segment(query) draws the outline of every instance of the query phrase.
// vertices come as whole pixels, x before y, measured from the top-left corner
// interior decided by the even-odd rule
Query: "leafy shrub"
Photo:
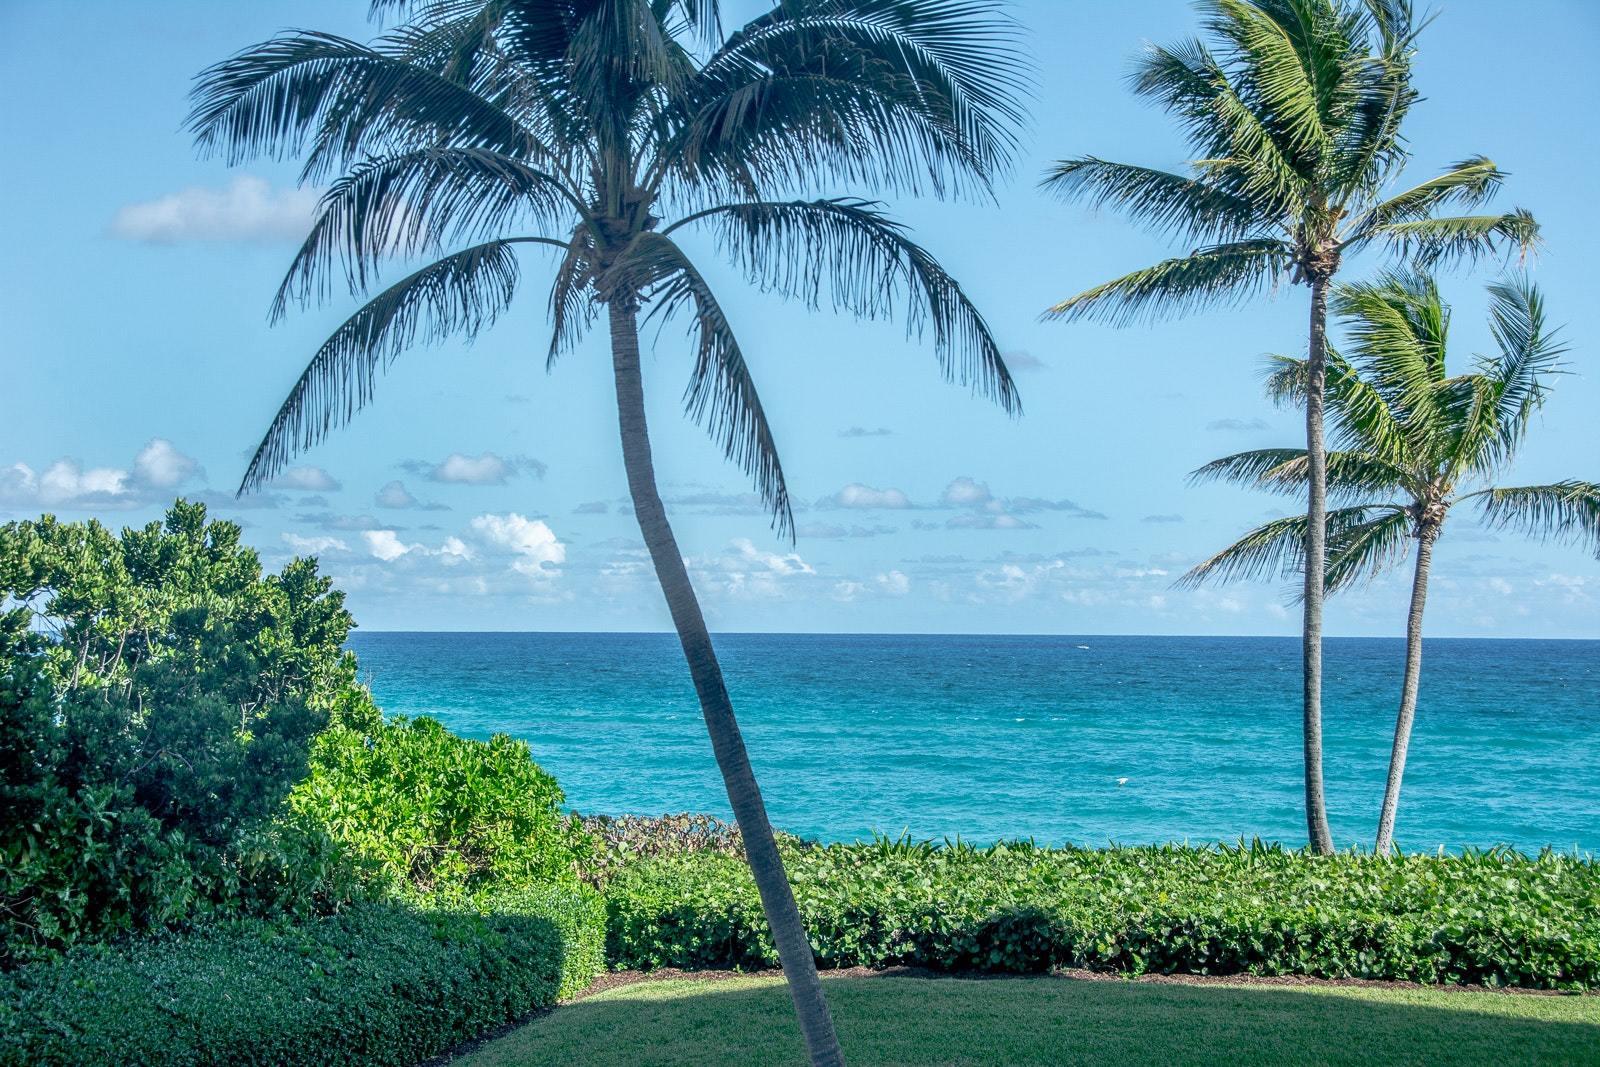
[[[236,906],[230,895],[246,887],[248,871],[273,871],[271,896],[300,895],[289,875],[308,852],[330,855],[321,843],[262,833],[261,825],[305,771],[310,739],[333,718],[368,723],[378,715],[367,693],[356,683],[354,658],[341,647],[354,623],[313,560],[294,560],[280,574],[266,575],[234,523],[207,521],[204,506],[178,501],[160,522],[114,534],[97,522],[62,524],[52,517],[0,526],[0,807],[8,814],[0,829],[0,966],[55,951],[83,939],[161,926]],[[274,861],[263,855],[263,842],[292,846]],[[242,864],[237,850],[248,837],[252,859]],[[340,878],[313,887],[321,893]]]
[[[579,863],[590,854],[590,842],[575,818],[562,814],[564,796],[556,780],[534,762],[527,744],[501,734],[483,742],[456,736],[432,719],[396,717],[361,728],[336,724],[317,738],[308,777],[291,793],[290,808],[297,816],[319,827],[358,858],[375,866],[400,890],[424,894],[474,894],[489,888],[512,889],[554,881],[575,881]]]
[[[1131,973],[1284,974],[1561,988],[1600,986],[1600,869],[1593,861],[1548,853],[1532,858],[1508,851],[1385,859],[1356,853],[1320,858],[1278,847],[1050,849],[1015,843],[984,849],[882,842],[785,850],[790,878],[821,966],[913,964],[937,969],[1024,972],[1068,966]],[[619,868],[606,884],[609,953],[623,967],[764,967],[777,963],[757,895],[745,865],[727,854],[687,852],[644,859]]]
[[[581,989],[601,970],[605,911],[594,891],[543,889],[483,902],[483,910],[426,910],[388,904],[361,904],[339,914],[296,924],[241,920],[184,934],[143,939],[119,948],[86,945],[57,960],[33,963],[0,978],[0,1064],[185,1064],[223,1062],[253,1064],[411,1064]]]
[[[682,813],[657,816],[581,816],[581,825],[595,842],[594,853],[586,865],[585,874],[594,882],[601,883],[617,868],[642,859],[686,852],[710,852],[743,858],[743,840],[737,826],[705,814]]]

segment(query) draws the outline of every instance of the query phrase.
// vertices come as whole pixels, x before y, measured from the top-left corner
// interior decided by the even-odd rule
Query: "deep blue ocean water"
[[[985,842],[1013,837],[1086,844],[1262,839],[1303,843],[1298,638],[1253,638],[726,634],[715,639],[774,826],[808,836],[841,841],[881,833]],[[728,812],[682,655],[671,634],[358,633],[350,640],[379,701],[388,712],[431,715],[470,737],[505,732],[529,742],[538,761],[558,777],[573,808],[588,813]],[[1426,642],[1420,704],[1396,838],[1408,850],[1504,845],[1600,851],[1600,641],[1437,640]],[[1402,641],[1391,639],[1330,639],[1326,644],[1325,753],[1331,821],[1338,843],[1370,845],[1381,798],[1401,674]]]

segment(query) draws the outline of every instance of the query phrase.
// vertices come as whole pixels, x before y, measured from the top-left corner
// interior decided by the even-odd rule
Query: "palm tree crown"
[[[1479,255],[1507,242],[1526,251],[1537,239],[1537,226],[1527,212],[1439,217],[1441,208],[1478,206],[1495,193],[1505,176],[1490,160],[1477,155],[1402,193],[1387,192],[1408,156],[1401,128],[1418,95],[1410,80],[1417,30],[1409,0],[1200,0],[1213,48],[1198,40],[1150,49],[1134,73],[1133,88],[1171,113],[1187,133],[1193,155],[1189,176],[1086,157],[1061,161],[1043,183],[1064,197],[1118,206],[1140,221],[1196,244],[1193,251],[1091,288],[1048,309],[1052,318],[1105,317],[1115,322],[1240,300],[1285,279],[1310,289],[1306,406],[1307,481],[1302,722],[1308,839],[1316,852],[1332,852],[1322,773],[1321,681],[1322,587],[1319,580],[1325,556],[1326,475],[1323,434],[1324,347],[1327,291],[1346,256],[1377,244],[1425,265]]]
[[[729,259],[762,289],[876,318],[903,308],[912,331],[930,330],[945,372],[1017,411],[1016,391],[985,322],[951,276],[874,203],[853,198],[787,199],[833,179],[895,192],[984,190],[1013,148],[1021,67],[995,0],[785,0],[735,33],[722,34],[715,0],[443,0],[413,4],[376,1],[374,11],[397,7],[411,19],[369,44],[310,31],[290,33],[241,52],[201,73],[190,123],[200,145],[235,162],[260,154],[304,157],[304,181],[331,181],[314,224],[280,288],[273,310],[326,297],[336,277],[357,294],[372,294],[380,265],[389,260],[426,264],[376,293],[327,340],[282,404],[240,487],[256,488],[371,399],[376,374],[416,340],[476,335],[510,305],[520,284],[518,246],[543,246],[559,253],[548,300],[554,326],[549,361],[572,348],[607,303],[620,302],[662,319],[686,313],[695,360],[685,407],[752,478],[782,533],[792,533],[792,515],[778,452],[742,351],[713,291],[677,239],[691,227],[710,230]]]
[[[1450,315],[1433,278],[1401,272],[1370,283],[1343,286],[1336,292],[1333,309],[1349,328],[1350,354],[1330,350],[1327,399],[1335,450],[1328,453],[1329,497],[1343,505],[1330,511],[1326,588],[1336,591],[1406,559],[1413,541],[1437,539],[1452,508],[1470,501],[1491,527],[1516,529],[1533,536],[1577,539],[1600,548],[1600,483],[1569,480],[1545,485],[1500,488],[1488,484],[1511,459],[1544,399],[1563,349],[1547,326],[1539,289],[1522,278],[1490,286],[1490,325],[1497,353],[1479,358],[1473,372],[1451,375],[1445,361]],[[1267,522],[1187,573],[1181,581],[1298,574],[1303,567],[1304,515]],[[1225,480],[1283,493],[1302,494],[1306,483],[1306,456],[1301,448],[1251,450],[1215,460],[1194,472],[1197,480]],[[1276,356],[1267,391],[1279,401],[1305,402],[1305,360]]]
[[[1517,528],[1536,536],[1580,539],[1600,550],[1600,484],[1578,481],[1509,488],[1486,485],[1513,456],[1542,402],[1562,349],[1545,325],[1543,301],[1537,289],[1523,278],[1490,286],[1490,326],[1498,353],[1480,358],[1471,373],[1452,375],[1445,369],[1450,316],[1432,277],[1394,273],[1374,283],[1342,286],[1335,294],[1334,309],[1347,326],[1352,355],[1328,351],[1327,401],[1338,449],[1327,455],[1328,494],[1343,506],[1327,513],[1328,556],[1316,587],[1332,591],[1398,563],[1415,552],[1403,679],[1387,779],[1374,848],[1382,856],[1390,853],[1420,686],[1423,623],[1433,552],[1452,507],[1472,500],[1489,526]],[[1309,590],[1314,572],[1305,549],[1311,516],[1297,516],[1265,524],[1188,572],[1181,582],[1298,571]],[[1281,492],[1303,493],[1311,482],[1308,451],[1270,448],[1223,457],[1194,472],[1197,479],[1227,479]],[[1304,404],[1311,398],[1309,360],[1279,358],[1267,384],[1277,399]]]
[[[1418,30],[1407,0],[1201,0],[1214,50],[1200,40],[1149,48],[1131,79],[1133,90],[1172,113],[1186,133],[1194,159],[1187,175],[1088,157],[1062,160],[1045,176],[1044,187],[1064,197],[1118,207],[1140,222],[1197,246],[1194,251],[1099,285],[1050,307],[1053,318],[1104,317],[1119,322],[1241,299],[1283,281],[1306,284],[1332,279],[1346,256],[1377,244],[1414,260],[1420,267],[1488,252],[1506,242],[1525,250],[1537,241],[1538,227],[1527,211],[1440,217],[1442,208],[1475,208],[1495,195],[1506,175],[1486,156],[1467,157],[1443,173],[1399,193],[1388,189],[1408,157],[1401,127],[1418,95],[1411,83],[1411,63]]]

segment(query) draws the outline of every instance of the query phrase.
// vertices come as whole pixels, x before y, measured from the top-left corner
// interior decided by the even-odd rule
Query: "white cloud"
[[[434,502],[426,502],[419,499],[411,493],[400,480],[392,480],[381,487],[375,495],[374,502],[377,507],[392,510],[450,511],[448,506]]]
[[[290,532],[284,532],[281,536],[284,543],[297,553],[312,554],[320,554],[332,551],[348,551],[348,545],[344,540],[334,537],[306,537]]]
[[[159,489],[170,489],[182,484],[201,472],[197,461],[181,452],[168,440],[161,438],[152,438],[135,458],[133,472],[140,484]]]
[[[961,476],[953,480],[945,489],[941,497],[942,505],[950,507],[980,507],[988,504],[994,499],[986,483],[980,483],[969,477]]]
[[[487,451],[477,456],[470,456],[460,453],[452,453],[440,462],[412,461],[402,464],[404,468],[431,481],[453,484],[484,485],[503,485],[516,474],[526,471],[542,477],[546,469],[544,464],[529,457],[502,457],[491,451]]]
[[[392,562],[420,547],[402,543],[394,529],[363,530],[362,537],[371,555],[384,562]]]
[[[950,528],[1006,530],[1037,529],[1037,525],[1010,514],[989,514],[980,512],[963,514],[953,516],[944,524]]]
[[[476,553],[472,548],[459,538],[453,535],[446,538],[437,553],[445,565],[451,566],[464,562],[470,561],[476,557]]]
[[[342,484],[323,468],[315,466],[295,466],[282,471],[272,482],[273,488],[307,492],[332,492],[342,488]]]
[[[319,197],[317,190],[301,188],[275,189],[266,180],[251,176],[238,176],[224,189],[193,187],[149,201],[127,205],[119,210],[109,226],[111,235],[121,239],[164,244],[194,241],[276,241],[302,238],[311,227]]]
[[[481,514],[471,521],[471,529],[487,544],[510,553],[517,559],[511,564],[514,570],[529,577],[540,578],[553,576],[559,573],[558,567],[566,561],[566,547],[544,521],[525,517],[515,512],[503,515]]]
[[[910,580],[907,575],[898,570],[891,570],[876,576],[875,581],[880,590],[891,596],[905,596],[910,590]]]
[[[832,495],[819,502],[818,507],[835,507],[855,509],[906,509],[912,507],[909,497],[901,490],[894,488],[880,489],[858,483],[851,483]]]
[[[0,504],[21,508],[44,507],[81,509],[88,508],[131,508],[167,502],[173,489],[204,475],[198,463],[164,438],[154,438],[139,451],[129,468],[111,467],[84,467],[75,458],[62,457],[40,471],[21,461],[0,470]]]

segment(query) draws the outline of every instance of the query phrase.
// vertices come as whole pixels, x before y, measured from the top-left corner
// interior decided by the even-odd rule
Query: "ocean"
[[[1303,844],[1298,638],[722,634],[715,641],[774,826],[831,842],[883,834],[984,843],[1015,838],[1090,845],[1251,839]],[[728,809],[681,653],[672,634],[448,633],[357,633],[349,642],[386,712],[432,716],[469,737],[504,732],[530,743],[536,760],[558,778],[573,809],[586,813],[708,812],[726,818]],[[1600,851],[1600,641],[1440,640],[1426,641],[1421,696],[1395,837],[1406,850],[1495,846]],[[1339,846],[1370,846],[1381,801],[1402,666],[1403,643],[1395,639],[1329,639],[1325,648],[1325,759],[1331,823]]]

